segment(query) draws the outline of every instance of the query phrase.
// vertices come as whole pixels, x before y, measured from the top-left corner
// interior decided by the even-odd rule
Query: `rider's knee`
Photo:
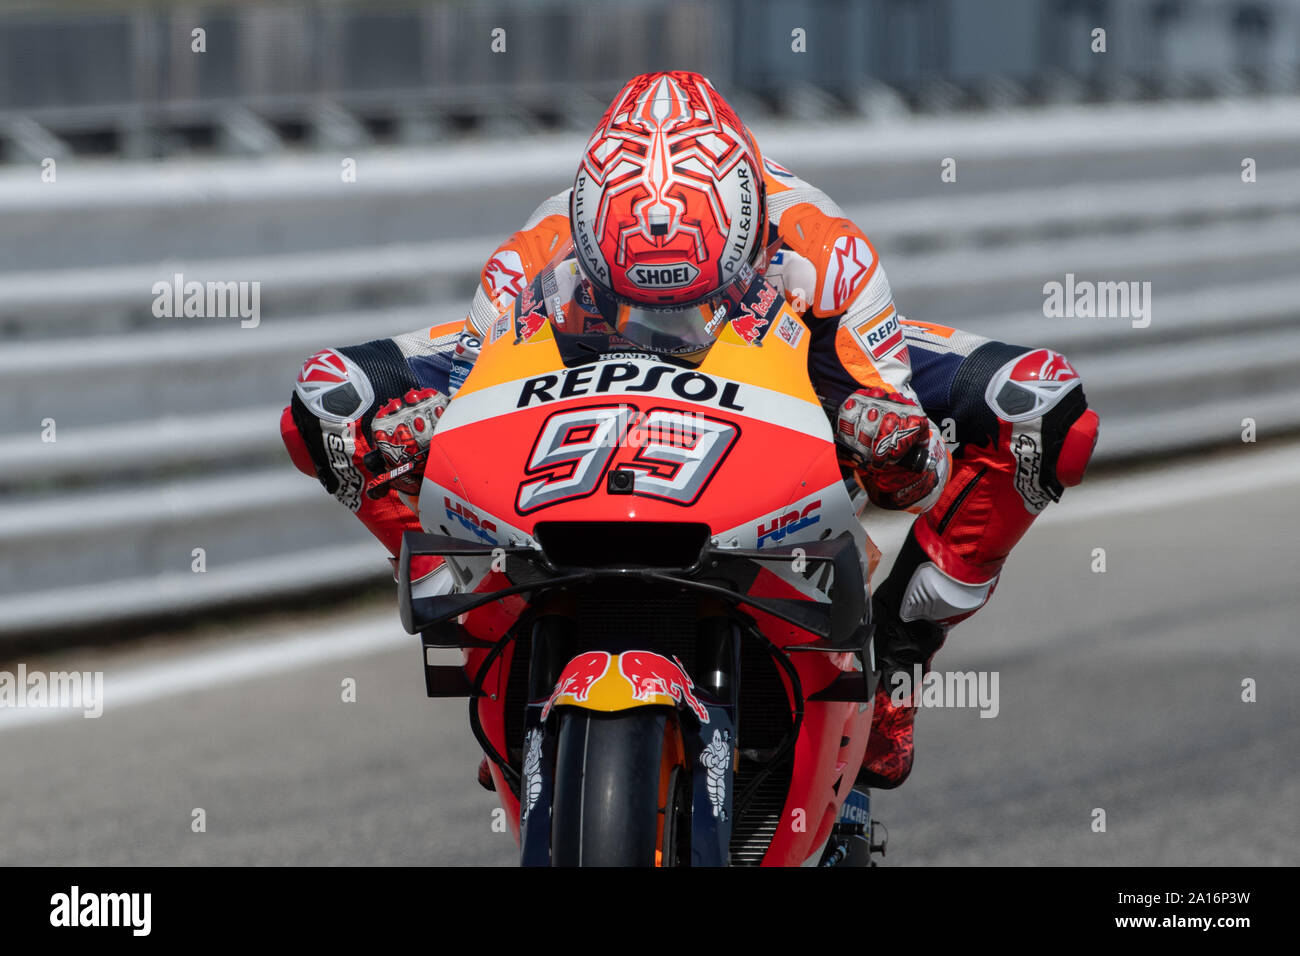
[[[1099,416],[1088,405],[1080,375],[1063,355],[1047,348],[1031,349],[991,341],[973,351],[963,362],[954,381],[952,398],[960,439],[1007,455],[1014,470],[1016,489],[1030,513],[1039,513],[1049,501],[1058,500],[1064,489],[1081,483],[1099,435]]]
[[[355,512],[360,509],[363,477],[358,468],[358,459],[365,448],[356,423],[374,406],[376,391],[369,375],[349,353],[356,353],[359,347],[343,350],[325,349],[307,358],[296,379],[290,405],[281,416],[281,436],[296,467],[320,480],[327,491]]]
[[[296,468],[308,476],[315,477],[319,476],[316,464],[312,457],[306,440],[294,419],[292,405],[283,408],[280,420],[280,431],[282,440],[292,462]]]

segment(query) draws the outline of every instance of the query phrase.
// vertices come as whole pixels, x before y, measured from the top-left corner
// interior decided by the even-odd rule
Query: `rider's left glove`
[[[838,413],[838,437],[873,504],[889,510],[923,510],[937,499],[948,474],[949,458],[941,437],[932,431],[923,410],[904,395],[880,388],[857,390],[845,400]]]
[[[437,423],[448,403],[448,397],[434,389],[411,389],[400,399],[392,399],[376,412],[371,427],[375,449],[381,455],[383,472],[367,483],[367,494],[373,498],[382,497],[390,488],[402,493],[414,495],[419,493],[430,441]]]

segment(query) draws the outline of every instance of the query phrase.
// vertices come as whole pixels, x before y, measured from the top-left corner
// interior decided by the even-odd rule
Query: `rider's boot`
[[[928,672],[934,656],[946,637],[946,627],[925,621],[903,622],[896,618],[876,623],[876,658],[882,676],[875,695],[872,724],[862,765],[855,786],[890,790],[901,785],[911,773],[914,757],[914,723],[916,708],[912,702],[912,692],[919,692],[919,687],[913,687],[917,664],[923,674]]]

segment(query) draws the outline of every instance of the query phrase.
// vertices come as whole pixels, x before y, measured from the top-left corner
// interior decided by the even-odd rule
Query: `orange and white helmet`
[[[601,298],[609,298],[619,305],[616,323],[620,333],[653,348],[653,339],[708,345],[726,313],[726,302],[751,282],[757,262],[766,245],[767,217],[761,158],[751,135],[708,80],[696,73],[674,71],[639,75],[626,84],[614,99],[587,144],[571,195],[570,219],[579,268]]]

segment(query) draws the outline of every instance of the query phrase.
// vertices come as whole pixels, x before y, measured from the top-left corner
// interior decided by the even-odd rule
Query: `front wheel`
[[[567,708],[561,712],[557,746],[552,827],[552,864],[556,866],[631,866],[686,865],[690,852],[682,853],[689,834],[689,792],[682,740],[674,712],[662,707],[643,707],[609,714]]]

